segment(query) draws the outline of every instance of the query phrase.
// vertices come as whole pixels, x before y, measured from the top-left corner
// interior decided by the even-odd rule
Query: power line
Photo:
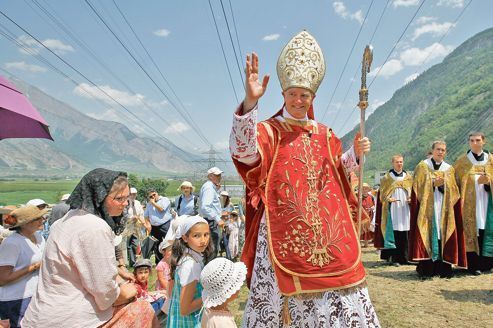
[[[210,143],[203,133],[198,125],[193,119],[189,112],[187,111],[186,107],[176,93],[153,58],[150,53],[145,46],[126,17],[117,4],[115,0],[113,0],[113,3],[124,20],[130,29],[142,48],[145,52],[162,78],[165,82],[172,93],[177,100],[180,105],[189,118],[189,122],[196,131],[200,138],[208,145],[210,145]]]
[[[346,61],[342,71],[341,72],[328,104],[326,108],[322,117],[321,121],[323,121],[332,102],[334,96],[341,80],[342,76],[344,73],[351,56],[352,56],[353,51],[358,40],[369,13],[374,1],[375,0],[372,0],[369,7],[368,8],[363,21],[358,32]]]
[[[237,26],[235,19],[233,8],[231,2],[231,0],[228,0],[232,18],[233,22],[233,25],[235,29],[235,32],[237,44],[240,55],[239,59],[243,64],[243,59],[242,55],[243,53],[241,49],[240,43],[238,35],[238,31]],[[240,74],[242,77],[243,79],[243,74]],[[242,65],[242,68],[244,68],[244,65]]]
[[[105,71],[115,79],[121,83],[127,90],[133,94],[137,93],[125,82],[121,79],[100,59],[96,55],[89,47],[86,43],[78,38],[62,20],[57,18],[55,13],[53,14],[40,4],[37,0],[32,0],[35,4],[50,20],[53,23],[61,30],[74,42],[85,52],[102,67]],[[171,124],[162,116],[158,113],[142,98],[138,98],[139,102],[167,125]],[[193,147],[197,147],[186,135],[180,132],[181,138],[185,141],[189,143]],[[45,4],[54,12],[56,11],[48,5],[50,4]],[[41,16],[43,20],[45,18]]]
[[[384,66],[388,60],[398,44],[402,38],[414,19],[426,1],[427,0],[423,0],[408,23],[398,39],[388,54],[384,62],[379,68],[376,74],[368,86],[369,90],[375,80],[378,76],[381,70]]]
[[[361,62],[360,62],[356,69],[353,77],[350,81],[350,83],[347,89],[344,97],[342,103],[341,101],[341,106],[343,106],[346,101],[349,94],[349,92],[356,79],[357,74],[361,71]],[[382,19],[391,0],[387,0],[387,2],[382,11],[382,12],[379,17],[378,21],[370,39],[368,43],[370,45],[371,45],[375,35],[380,25]],[[341,111],[339,109],[334,120],[334,126],[337,121],[338,118]],[[341,129],[341,132],[345,126],[345,123]],[[349,116],[353,115],[351,111]],[[345,122],[349,121],[348,120],[347,118]]]
[[[141,122],[153,132],[158,136],[168,143],[172,145],[182,152],[183,154],[188,156],[189,154],[181,148],[172,143],[172,142],[163,136],[147,123],[141,119],[108,93],[97,85],[90,79],[76,68],[65,60],[44,44],[37,38],[32,34],[12,19],[2,11],[0,9],[0,14],[10,21],[11,23],[15,25],[25,33],[27,34],[41,46],[47,50],[75,72],[109,98],[116,103],[131,115],[137,120]],[[65,74],[64,75],[68,78],[73,81],[75,81]]]
[[[210,0],[208,0],[208,2],[213,19],[216,31],[220,44],[221,49],[228,73],[231,85],[232,86],[235,97],[237,103],[239,103],[239,99],[236,91],[231,73],[227,60],[224,48],[217,24],[212,5]]]
[[[243,76],[242,70],[240,67],[241,65],[239,64],[238,55],[236,52],[235,46],[233,40],[227,17],[223,4],[223,0],[220,0],[220,2],[222,10],[225,20],[231,44],[232,47],[234,52],[235,58],[236,63],[240,77],[242,81],[242,85],[245,85],[245,82]]]
[[[129,50],[126,46],[111,28],[106,22],[103,18],[96,10],[89,0],[85,0],[86,4],[89,6],[92,11],[106,27],[117,40],[124,49],[145,74],[152,82],[156,87],[172,106],[182,117],[188,124],[193,125],[186,116],[174,103],[171,99],[157,83],[142,65]]]

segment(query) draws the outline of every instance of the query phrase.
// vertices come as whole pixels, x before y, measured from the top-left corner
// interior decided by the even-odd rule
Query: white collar
[[[284,106],[283,108],[283,112],[282,115],[285,119],[286,118],[298,121],[307,121],[309,120],[307,116],[304,117],[306,118],[300,119],[296,118],[291,115]]]

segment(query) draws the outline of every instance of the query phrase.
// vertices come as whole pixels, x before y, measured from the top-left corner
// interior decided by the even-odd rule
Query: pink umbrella
[[[53,140],[50,134],[47,123],[44,119],[23,94],[19,91],[6,79],[0,76],[0,140],[8,138],[44,138]]]

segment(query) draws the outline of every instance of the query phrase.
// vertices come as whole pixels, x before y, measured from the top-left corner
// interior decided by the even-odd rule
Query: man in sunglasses
[[[150,235],[158,240],[157,241],[154,246],[154,251],[156,258],[156,264],[162,259],[162,254],[159,253],[158,248],[159,243],[161,242],[166,235],[169,229],[172,217],[170,200],[166,197],[163,197],[158,194],[156,190],[149,190],[147,194],[148,196],[148,202],[145,211],[144,215],[145,219],[150,221],[151,225],[151,231]]]

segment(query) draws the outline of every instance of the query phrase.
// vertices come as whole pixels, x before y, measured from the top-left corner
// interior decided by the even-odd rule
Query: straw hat
[[[243,262],[234,263],[226,258],[216,258],[207,264],[201,272],[200,280],[202,287],[203,285],[202,298],[204,307],[208,308],[220,305],[224,303],[241,288],[246,278],[247,268]]]
[[[181,190],[183,187],[187,187],[192,189],[192,193],[195,189],[195,188],[192,184],[191,182],[187,181],[183,181],[179,188],[176,190],[181,191]]]
[[[19,227],[29,223],[41,217],[48,212],[48,209],[39,210],[37,206],[29,205],[21,208],[16,209],[11,212],[4,222],[4,226],[9,229]]]
[[[60,200],[63,201],[65,201],[69,199],[70,195],[70,193],[66,193],[68,194],[64,194],[62,195]]]

